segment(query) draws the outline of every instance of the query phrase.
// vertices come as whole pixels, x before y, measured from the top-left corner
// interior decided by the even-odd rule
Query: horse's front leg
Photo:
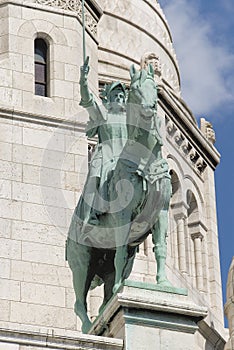
[[[171,286],[171,284],[168,280],[166,276],[165,266],[166,264],[167,247],[166,238],[168,226],[168,211],[166,210],[161,210],[159,216],[158,220],[154,226],[152,231],[153,237],[154,249],[155,257],[157,264],[157,274],[156,279],[158,284],[166,286]]]
[[[89,273],[89,265],[91,257],[91,249],[86,246],[80,245],[72,240],[68,238],[67,245],[67,259],[70,267],[72,271],[73,279],[73,283],[76,299],[74,307],[74,310],[76,314],[80,319],[82,323],[82,332],[86,334],[89,330],[92,324],[87,314],[87,308],[86,299],[87,295],[93,276],[94,275]]]
[[[114,262],[115,270],[115,281],[113,289],[113,293],[116,293],[123,281],[123,273],[128,261],[128,242],[130,230],[131,223],[130,222],[130,216],[126,217],[127,213],[123,213],[124,219],[119,221],[120,226],[115,228],[115,238],[116,250]],[[121,222],[126,223],[121,226]]]

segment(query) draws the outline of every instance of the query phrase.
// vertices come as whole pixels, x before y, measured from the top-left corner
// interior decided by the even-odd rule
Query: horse
[[[154,246],[154,251],[157,264],[157,272],[156,279],[158,284],[164,286],[170,285],[165,272],[166,250],[166,239],[168,224],[168,212],[171,194],[171,183],[167,161],[162,156],[162,138],[160,134],[160,120],[157,114],[157,86],[154,80],[154,72],[150,64],[147,70],[137,71],[133,65],[130,69],[131,81],[127,105],[127,118],[128,140],[118,160],[115,170],[108,181],[109,193],[109,207],[108,212],[100,216],[100,225],[84,233],[81,240],[67,239],[67,259],[73,273],[73,283],[76,296],[75,311],[82,321],[82,332],[86,334],[92,325],[87,314],[87,306],[86,299],[89,289],[104,282],[104,299],[99,311],[103,309],[114,294],[119,290],[125,279],[129,277],[132,269],[135,256],[139,245],[151,234]],[[72,232],[76,232],[77,227],[71,227]]]

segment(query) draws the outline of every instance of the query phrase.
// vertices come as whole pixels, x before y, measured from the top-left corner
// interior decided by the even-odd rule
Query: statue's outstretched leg
[[[67,259],[73,275],[73,284],[75,292],[76,297],[76,301],[74,307],[75,312],[82,322],[82,332],[87,333],[90,328],[92,324],[88,317],[87,312],[87,306],[86,299],[87,295],[93,276],[89,275],[89,264],[91,257],[91,248],[87,246],[81,245],[70,239],[68,239],[67,244]]]
[[[166,237],[168,225],[168,211],[166,210],[161,210],[159,216],[158,220],[154,226],[153,229],[152,233],[153,235],[154,251],[157,264],[157,274],[156,279],[158,284],[166,286],[170,286],[171,285],[166,276],[166,272],[165,269],[167,250]]]

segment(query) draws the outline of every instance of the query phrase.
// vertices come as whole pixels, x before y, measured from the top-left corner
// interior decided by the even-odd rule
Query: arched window
[[[172,193],[173,201],[176,202],[180,202],[182,199],[181,191],[181,187],[178,176],[174,170],[170,170],[171,180],[172,189]],[[178,196],[177,197],[177,198],[174,197]]]
[[[188,214],[188,220],[189,226],[192,223],[197,222],[195,223],[199,222],[199,216],[198,207],[196,199],[194,195],[191,191],[192,190],[188,190],[187,192],[187,196]]]
[[[43,39],[39,38],[36,38],[34,42],[34,54],[35,76],[35,95],[38,95],[47,97],[48,95],[48,47],[46,43]]]

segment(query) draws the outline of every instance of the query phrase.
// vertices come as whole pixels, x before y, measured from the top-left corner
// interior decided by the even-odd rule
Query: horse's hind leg
[[[126,213],[124,214],[125,218],[122,222],[128,223],[126,224],[115,228],[115,236],[116,250],[114,262],[115,270],[115,283],[113,289],[113,293],[117,292],[123,281],[123,276],[124,270],[126,266],[128,257],[128,241],[131,223],[130,222],[131,217],[129,216],[128,220],[126,220]]]
[[[73,284],[75,292],[76,297],[76,301],[74,306],[74,310],[77,315],[81,320],[82,324],[82,332],[86,334],[89,330],[92,324],[87,314],[87,305],[86,300],[88,289],[86,285],[87,276],[86,271],[82,272],[80,266],[79,268],[75,268],[72,270],[73,274]]]
[[[154,226],[153,229],[153,235],[154,251],[157,264],[157,274],[156,279],[158,284],[169,286],[171,285],[166,276],[166,272],[165,269],[167,250],[166,237],[168,225],[168,210],[161,210],[159,216],[158,220]]]
[[[119,247],[116,247],[116,253],[114,262],[115,264],[115,283],[113,289],[113,293],[116,293],[121,285],[123,280],[123,272],[126,265],[127,261],[128,252],[127,245]]]
[[[87,333],[90,328],[92,324],[88,317],[87,312],[87,306],[86,299],[89,288],[91,282],[92,276],[89,276],[89,264],[91,257],[90,248],[86,246],[80,245],[72,240],[68,238],[67,249],[67,259],[70,267],[72,271],[73,279],[73,284],[75,292],[76,297],[76,301],[74,306],[74,310],[77,315],[82,321],[82,332]]]
[[[104,276],[103,275],[104,287],[104,297],[103,302],[100,307],[99,309],[99,313],[101,313],[105,307],[106,305],[113,295],[113,289],[115,278],[115,272],[110,272],[112,273],[109,273]]]

